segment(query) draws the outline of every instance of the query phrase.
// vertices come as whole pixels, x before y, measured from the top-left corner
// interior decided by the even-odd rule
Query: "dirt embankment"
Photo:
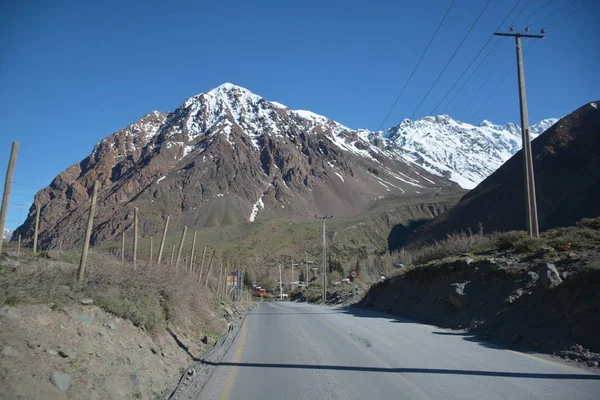
[[[152,399],[168,395],[191,364],[214,346],[233,320],[246,311],[249,304],[219,302],[209,289],[176,271],[163,272],[151,266],[133,273],[98,256],[92,257],[86,285],[78,286],[75,279],[76,266],[68,263],[25,255],[3,254],[0,265],[0,399],[108,399],[135,398]]]
[[[600,251],[596,250],[551,253],[544,255],[522,255],[507,251],[496,251],[480,256],[467,255],[433,261],[373,286],[361,302],[361,306],[377,309],[415,320],[455,329],[467,329],[478,336],[503,343],[527,347],[539,351],[587,362],[592,366],[597,366],[600,361],[600,289]]]

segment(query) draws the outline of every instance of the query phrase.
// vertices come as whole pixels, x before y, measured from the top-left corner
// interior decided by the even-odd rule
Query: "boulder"
[[[540,281],[543,287],[547,290],[551,289],[556,287],[562,283],[562,279],[554,264],[548,263],[542,272],[540,276]]]
[[[47,258],[55,260],[59,260],[60,258],[60,252],[56,250],[50,250],[45,253],[45,254]]]

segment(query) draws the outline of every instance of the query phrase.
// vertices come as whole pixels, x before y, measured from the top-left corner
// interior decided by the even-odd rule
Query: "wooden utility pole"
[[[134,271],[136,269],[137,259],[138,236],[138,207],[134,207],[134,229],[133,250],[133,267]]]
[[[121,250],[121,263],[123,267],[125,263],[125,227],[123,227],[122,231]]]
[[[529,126],[528,113],[524,75],[523,59],[521,38],[544,38],[544,29],[541,35],[525,33],[512,33],[514,29],[511,26],[511,33],[495,32],[494,35],[498,36],[515,37],[517,58],[518,82],[519,88],[520,110],[523,148],[522,149],[524,165],[525,190],[527,217],[527,225],[530,236],[539,237],[539,229],[537,211],[535,188],[533,164]],[[526,28],[527,33],[530,28]]]
[[[89,247],[89,243],[91,236],[96,205],[97,195],[99,187],[99,182],[95,180],[94,184],[93,191],[90,208],[86,230],[85,234],[84,245],[81,257],[80,262],[78,273],[78,282],[83,283]]]
[[[37,253],[37,247],[39,228],[39,219],[41,206],[37,203],[36,204],[36,213],[34,229],[34,237],[33,250],[33,254],[36,255]]]
[[[205,287],[206,285],[207,287],[209,278],[212,265],[212,263],[216,250],[213,250],[213,252],[210,259],[207,272],[205,283]]]
[[[149,261],[152,262],[153,256],[153,236],[150,236],[150,242]]]
[[[318,219],[322,219],[323,223],[322,231],[323,249],[322,271],[323,279],[322,284],[323,286],[322,299],[324,303],[326,300],[327,281],[326,264],[326,220],[334,217],[325,215],[321,217],[314,216]]]
[[[184,226],[184,227],[177,255],[175,266],[176,269],[178,269],[179,264],[183,247],[184,246],[185,238],[187,231],[187,226]]]
[[[157,261],[157,265],[161,265],[160,264],[162,260],[162,255],[165,243],[168,226],[170,218],[170,216],[167,216],[163,232],[160,246]]]
[[[17,254],[20,254],[21,240],[21,236],[19,233],[18,237],[17,250]]]
[[[2,200],[2,204],[0,210],[0,233],[4,233],[5,226],[7,215],[10,195],[14,172],[15,165],[19,146],[19,142],[13,142],[12,144],[10,157],[5,179],[4,190]],[[3,244],[3,240],[0,240],[0,255],[1,253]]]
[[[219,289],[221,285],[221,282],[223,270],[223,262],[221,259],[220,264],[220,268],[218,281],[217,290],[217,297],[219,297]]]
[[[173,267],[174,265],[175,254],[176,244],[173,244],[171,257],[171,261],[170,266]]]

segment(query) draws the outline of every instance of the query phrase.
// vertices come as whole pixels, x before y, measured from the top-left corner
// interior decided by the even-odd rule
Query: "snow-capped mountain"
[[[113,238],[131,223],[131,207],[135,205],[144,211],[144,232],[158,232],[162,227],[164,214],[169,213],[176,229],[188,223],[197,226],[232,225],[272,217],[295,218],[313,218],[315,214],[360,215],[376,200],[391,196],[429,196],[433,193],[457,191],[459,185],[472,187],[518,150],[519,136],[517,126],[498,127],[486,121],[478,127],[456,121],[447,116],[429,117],[416,121],[404,121],[392,129],[382,132],[350,128],[328,118],[308,111],[290,109],[280,103],[269,101],[241,87],[228,83],[188,99],[176,111],[165,113],[155,111],[99,142],[88,157],[59,174],[48,187],[37,193],[35,201],[45,209],[40,239],[42,244],[53,244],[59,235],[62,243],[81,241],[92,183],[98,179],[102,185],[92,242]],[[31,214],[17,232],[25,238],[31,237],[35,215]]]
[[[470,189],[474,187],[498,168],[522,147],[521,128],[515,124],[497,125],[485,120],[478,126],[473,125],[455,120],[445,114],[433,117],[426,117],[416,121],[404,120],[397,126],[382,133],[383,137],[389,142],[389,146],[397,150],[405,152],[405,156],[435,174],[446,176],[450,179],[460,184],[463,188]],[[530,137],[534,139],[555,123],[557,119],[550,118],[542,121],[530,127]]]
[[[10,240],[12,237],[12,231],[9,229],[5,228],[3,234],[3,240]]]

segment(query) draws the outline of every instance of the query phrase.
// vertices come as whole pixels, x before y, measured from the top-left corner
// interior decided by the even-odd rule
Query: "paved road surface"
[[[199,395],[198,399],[242,399],[247,400],[292,399],[465,399],[483,400],[508,399],[600,399],[600,375],[533,356],[499,348],[475,340],[470,336],[404,320],[371,311],[307,305],[288,302],[261,303],[247,317],[232,346]]]

